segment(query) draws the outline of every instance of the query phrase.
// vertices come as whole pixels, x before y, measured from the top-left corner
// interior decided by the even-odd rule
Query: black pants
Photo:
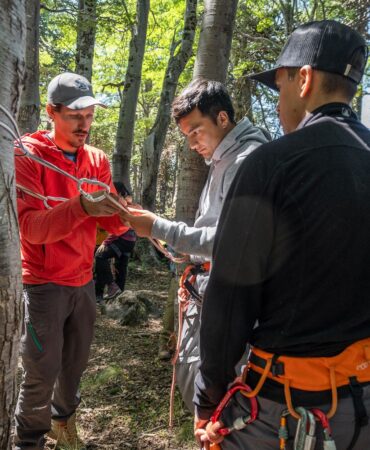
[[[95,255],[95,287],[96,295],[102,295],[104,290],[105,285],[107,285],[115,281],[122,291],[124,291],[129,258],[133,250],[136,241],[131,241],[119,238],[110,244],[99,247]],[[110,263],[110,259],[114,258],[115,276],[113,276]]]

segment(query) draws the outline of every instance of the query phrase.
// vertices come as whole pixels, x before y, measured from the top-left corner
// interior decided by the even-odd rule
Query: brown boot
[[[52,419],[51,424],[51,429],[48,434],[48,436],[56,441],[55,448],[59,448],[65,450],[81,450],[85,449],[85,446],[78,436],[76,425],[76,414],[74,414],[66,421],[58,421]]]

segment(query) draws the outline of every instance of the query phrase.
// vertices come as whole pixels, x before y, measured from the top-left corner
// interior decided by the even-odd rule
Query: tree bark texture
[[[40,0],[27,0],[26,5],[26,25],[27,29],[26,36],[26,52],[25,56],[26,64],[26,70],[24,82],[24,87],[21,96],[21,101],[18,116],[18,124],[21,134],[35,132],[38,128],[40,120],[40,105],[39,82],[39,32],[40,10]]]
[[[0,127],[0,246],[1,250],[0,267],[0,448],[5,450],[11,448],[10,436],[12,419],[15,405],[16,383],[16,376],[21,320],[21,277],[19,235],[16,206],[15,189],[13,140],[4,129]],[[25,0],[0,0],[0,78],[2,82],[0,93],[0,103],[15,117],[18,110],[25,66],[24,54],[26,34],[25,18]],[[0,111],[0,121],[9,124],[9,120]]]
[[[193,77],[198,77],[225,82],[230,55],[232,35],[238,0],[204,0],[204,11]],[[179,156],[179,170],[176,209],[176,219],[189,224],[193,223],[197,209],[200,195],[203,188],[208,170],[202,157],[185,145]]]
[[[136,110],[141,80],[142,66],[146,41],[147,28],[150,0],[137,0],[137,20],[132,26],[132,35],[130,43],[129,57],[125,80],[123,96],[121,104],[117,130],[115,147],[113,155],[113,177],[114,181],[123,181],[130,189],[130,166],[134,136],[134,131]]]
[[[196,26],[196,18],[197,0],[187,0],[181,44],[179,51],[175,54],[178,44],[174,37],[162,87],[161,97],[155,122],[144,144],[142,154],[142,183],[143,189],[142,198],[143,206],[148,209],[154,211],[156,198],[158,173],[160,159],[165,142],[167,132],[171,118],[171,107],[175,94],[179,78],[185,67],[192,53]]]
[[[97,17],[96,16],[96,0],[79,0],[79,4],[77,24],[77,34],[76,57],[76,73],[82,75],[91,81],[92,73],[95,41]]]
[[[253,122],[252,99],[251,81],[247,77],[245,72],[243,75],[235,81],[234,86],[233,92],[234,92],[233,98],[233,102],[235,111],[235,118],[237,122],[243,118],[243,117],[247,116],[250,121]]]
[[[238,0],[204,0],[204,12],[199,41],[198,49],[193,78],[200,77],[225,82],[230,55],[232,36]]]

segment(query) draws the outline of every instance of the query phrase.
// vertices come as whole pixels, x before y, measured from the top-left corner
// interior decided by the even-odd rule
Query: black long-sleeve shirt
[[[247,342],[266,351],[282,355],[309,356],[333,356],[353,342],[370,336],[370,131],[360,123],[347,105],[337,103],[323,106],[306,117],[296,131],[259,148],[244,161],[229,191],[219,222],[214,249],[214,263],[204,301],[201,322],[201,368],[196,380],[194,401],[198,417],[208,419],[235,376],[234,367],[241,357]]]

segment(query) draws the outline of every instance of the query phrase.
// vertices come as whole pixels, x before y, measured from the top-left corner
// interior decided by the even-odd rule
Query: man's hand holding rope
[[[116,203],[112,202],[111,197],[118,202],[123,206],[126,207],[127,203],[123,198],[118,196],[114,194],[107,194],[105,198],[99,201],[94,202],[89,200],[82,195],[80,197],[81,205],[85,212],[90,216],[98,217],[103,216],[110,216],[122,212],[122,209]],[[97,198],[101,197],[103,191],[97,191],[91,194],[92,197]]]
[[[216,423],[212,423],[212,421],[204,420],[200,420],[195,417],[194,424],[194,435],[197,442],[201,450],[212,450],[212,444],[218,444],[222,442],[224,437],[216,431],[223,427],[222,422],[218,421]]]

